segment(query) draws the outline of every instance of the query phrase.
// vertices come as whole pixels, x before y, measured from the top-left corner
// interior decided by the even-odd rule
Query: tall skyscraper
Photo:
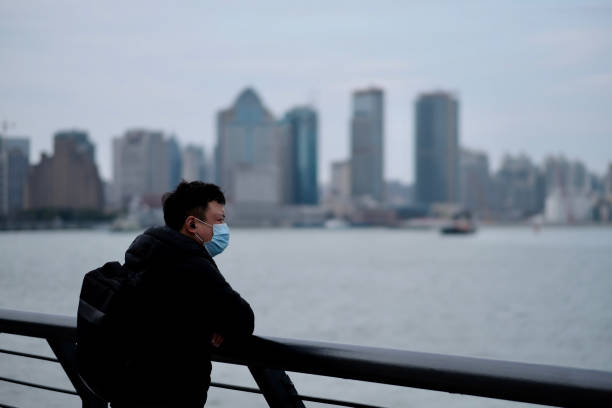
[[[317,170],[318,162],[317,155],[318,133],[317,114],[312,108],[306,107],[301,107],[290,110],[285,116],[284,121],[288,125],[289,137],[288,143],[291,187],[291,196],[288,201],[293,204],[317,205],[319,200],[318,195]]]
[[[0,215],[5,215],[19,211],[24,209],[27,180],[29,165],[29,139],[25,138],[4,137],[0,134]]]
[[[230,203],[284,204],[290,201],[291,193],[291,184],[288,155],[288,132],[287,125],[277,121],[267,108],[263,104],[254,90],[248,88],[241,92],[233,106],[228,109],[220,111],[217,116],[217,144],[216,149],[217,171],[217,181],[224,190]]]
[[[384,94],[382,89],[372,88],[356,91],[353,95],[353,100],[351,126],[351,189],[352,197],[357,200],[368,199],[381,203],[384,201],[384,103]]]
[[[443,92],[434,92],[420,95],[415,103],[415,112],[416,124],[415,129],[416,199],[418,203],[428,205],[436,203],[458,203],[459,197],[459,105],[457,100],[453,95]]]
[[[43,153],[40,163],[31,167],[28,178],[27,209],[48,208],[90,209],[101,210],[104,202],[102,183],[94,159],[95,147],[89,140],[87,132],[75,130],[56,132],[54,139],[54,154],[50,157]]]
[[[162,132],[142,129],[129,130],[121,137],[113,138],[113,178],[116,204],[123,208],[134,198],[150,195],[161,195],[171,189],[170,180],[169,150]]]

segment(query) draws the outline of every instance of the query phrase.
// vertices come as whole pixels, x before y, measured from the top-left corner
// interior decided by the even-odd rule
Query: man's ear
[[[195,226],[195,221],[193,217],[189,216],[188,216],[185,221],[185,227],[187,230],[194,229],[195,229],[196,225]],[[191,219],[189,218],[191,217]]]

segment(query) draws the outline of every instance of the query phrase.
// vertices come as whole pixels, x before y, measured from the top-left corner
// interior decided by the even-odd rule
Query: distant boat
[[[471,234],[476,232],[476,227],[472,219],[471,213],[468,211],[463,211],[453,216],[451,224],[446,226],[442,227],[440,231],[443,234]]]

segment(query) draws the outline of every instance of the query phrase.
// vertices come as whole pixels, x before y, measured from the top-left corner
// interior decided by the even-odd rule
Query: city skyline
[[[534,164],[527,155],[505,156],[501,168],[491,173],[486,153],[458,147],[457,131],[459,105],[453,95],[438,92],[423,94],[416,105],[417,183],[411,186],[388,180],[384,182],[380,173],[363,186],[358,185],[368,172],[374,174],[381,163],[383,93],[379,88],[354,92],[353,156],[345,162],[333,162],[331,186],[316,186],[316,112],[305,107],[293,108],[280,120],[273,117],[253,89],[247,88],[239,94],[234,104],[218,113],[218,145],[215,152],[220,179],[213,178],[226,192],[229,207],[238,225],[322,225],[329,214],[348,219],[355,225],[400,225],[403,219],[429,214],[435,217],[447,216],[462,209],[491,220],[518,221],[532,217],[555,223],[607,221],[612,210],[612,162],[605,177],[596,177],[581,161],[572,161],[560,156],[549,156],[542,165]],[[138,129],[126,131],[123,137],[114,140],[114,180],[104,187],[93,159],[96,149],[85,131],[65,130],[55,133],[53,155],[43,155],[41,163],[27,167],[29,140],[0,137],[0,215],[8,215],[9,223],[24,210],[45,211],[31,214],[51,214],[64,208],[97,212],[103,210],[157,208],[164,192],[172,190],[184,176],[185,163],[193,175],[205,170],[206,164],[195,150],[189,165],[183,158],[183,150],[174,135],[165,135],[161,132]],[[152,221],[155,214],[147,210],[139,219]],[[321,191],[323,199],[320,204],[312,191]],[[378,190],[384,190],[384,198],[376,198]],[[365,172],[364,167],[375,167]]]
[[[576,161],[585,164],[588,171],[596,176],[603,177],[612,163],[612,156],[606,163],[601,173],[582,157],[568,154],[562,151],[546,151],[540,159],[534,157],[532,152],[523,150],[515,152],[503,150],[496,165],[489,166],[492,173],[501,169],[506,158],[516,156],[525,156],[539,165],[544,166],[549,159],[563,158],[572,161]],[[146,132],[155,133],[168,138],[176,143],[176,147],[181,149],[197,147],[206,153],[205,161],[216,165],[214,152],[218,139],[211,147],[195,142],[185,142],[178,134],[144,125],[129,127],[123,130],[111,139],[111,150],[115,150],[112,146],[117,139],[130,132]],[[110,183],[116,181],[113,177],[113,154],[108,158],[109,164],[102,163],[96,153],[100,148],[87,129],[73,126],[55,129],[48,138],[53,143],[54,135],[59,132],[86,132],[93,145],[93,149],[91,153],[103,180]],[[351,126],[349,122],[348,127],[347,141],[349,145],[349,150],[346,157],[335,159],[329,162],[325,171],[329,175],[327,180],[318,179],[318,185],[331,185],[331,169],[335,162],[350,160],[351,156],[350,150],[351,136],[350,132]],[[421,91],[414,100],[415,108],[423,95],[434,94],[448,94],[453,96],[458,103],[457,94],[453,92],[449,94],[446,90],[437,89]],[[30,165],[40,164],[41,155],[50,155],[54,153],[52,146],[50,149],[40,151],[38,157],[30,149],[29,160]],[[390,177],[383,171],[383,178],[385,182],[399,181],[407,185],[414,185],[416,181],[416,172],[412,180]],[[23,138],[31,145],[32,140],[30,136],[9,131],[0,134],[10,138]],[[459,142],[458,147],[471,150],[476,150],[486,155],[488,160],[491,161],[491,155],[489,151]],[[319,110],[309,105],[303,105],[304,109],[312,110],[315,115],[320,116]],[[259,95],[252,87],[244,87],[239,93],[252,92]],[[416,166],[416,157],[407,157],[406,161],[414,167]],[[106,166],[110,167],[110,176],[106,176],[101,172]],[[416,129],[410,140],[412,144],[416,143],[417,134]],[[365,90],[354,89],[351,93],[351,97]],[[386,145],[383,154],[383,162],[387,161],[387,150]],[[286,108],[285,112],[295,109],[296,103],[292,107]],[[413,127],[417,127],[417,118],[415,114]],[[323,165],[319,159],[318,170]],[[217,115],[224,109],[218,108]],[[378,88],[371,87],[365,91]],[[5,123],[1,126],[10,125],[10,123]],[[384,110],[383,113],[383,127],[384,125]],[[384,88],[379,90],[384,92]],[[209,181],[214,181],[211,177]]]
[[[49,137],[49,143],[53,144],[53,136],[56,132],[73,130],[87,132],[95,147],[94,159],[99,168],[102,179],[107,182],[113,181],[112,158],[112,147],[113,141],[127,131],[142,130],[157,132],[177,140],[181,146],[198,146],[204,149],[207,155],[205,159],[214,161],[214,152],[217,141],[216,137],[210,146],[202,142],[184,141],[180,134],[166,129],[141,124],[136,126],[130,126],[120,131],[109,140],[111,155],[107,157],[108,163],[103,162],[96,153],[100,150],[106,150],[92,136],[87,127],[71,126],[61,127],[53,130]],[[491,167],[492,171],[501,168],[505,156],[526,155],[537,163],[543,163],[550,157],[564,157],[570,160],[577,160],[585,163],[589,170],[600,176],[605,174],[609,165],[612,161],[612,150],[608,160],[604,162],[601,171],[597,169],[583,157],[572,155],[560,150],[544,151],[541,155],[536,157],[533,153],[525,149],[516,151],[504,150],[502,146],[496,155],[485,149],[459,143],[459,147],[478,150],[486,153],[490,161],[494,163]],[[326,175],[326,179],[319,178],[319,184],[326,185],[331,182],[331,167],[334,162],[350,159],[351,130],[350,117],[347,126],[347,145],[348,150],[345,157],[335,158],[326,163],[319,162],[318,172]],[[413,184],[417,181],[414,169],[416,163],[413,149],[413,156],[404,158],[413,170],[411,179],[389,176],[386,165],[383,172],[385,181],[398,181],[408,184]],[[29,140],[31,145],[35,139],[29,135],[23,134],[13,130],[14,122],[4,120],[2,125],[6,130],[0,128],[5,133],[0,133],[12,138],[25,138]],[[54,153],[51,145],[48,150],[43,149],[37,152],[32,148],[30,154],[30,164],[39,164],[41,155]],[[413,102],[413,108],[417,104],[420,96],[425,93],[446,93],[450,92],[458,98],[457,92],[437,88],[428,90],[422,90],[417,93]],[[389,150],[393,151],[394,147],[385,146],[383,151],[384,163],[388,161],[387,155]],[[409,142],[413,144],[417,133],[413,130]],[[350,91],[348,95],[352,98],[353,93],[358,92],[359,87]],[[306,104],[305,106],[311,107],[315,112],[319,112],[314,106]],[[413,116],[413,129],[416,125],[416,116]],[[254,88],[246,86],[242,90]],[[351,105],[352,101],[347,101],[347,105]],[[284,108],[285,112],[291,108]],[[385,116],[383,111],[383,125]],[[216,113],[222,109],[220,106]],[[290,106],[300,105],[296,103]],[[379,88],[384,92],[384,88]]]
[[[278,118],[288,107],[313,103],[320,114],[320,179],[328,182],[331,162],[349,157],[350,94],[353,90],[375,85],[385,90],[385,178],[413,181],[413,105],[419,92],[440,89],[456,92],[463,108],[460,137],[465,146],[489,152],[493,169],[499,167],[504,153],[528,152],[539,163],[548,154],[564,153],[569,157],[583,160],[599,174],[604,173],[611,154],[612,119],[608,113],[612,102],[612,5],[601,1],[540,2],[527,4],[474,2],[467,6],[449,2],[400,4],[386,2],[351,4],[313,2],[288,7],[278,2],[239,3],[230,8],[194,4],[181,7],[165,6],[154,2],[122,4],[116,3],[85,5],[60,1],[49,7],[29,2],[1,2],[0,55],[4,74],[0,80],[0,118],[17,124],[6,133],[31,137],[32,158],[38,159],[41,151],[50,151],[50,137],[57,129],[83,128],[95,142],[103,178],[110,179],[111,140],[129,128],[145,126],[177,135],[184,144],[198,144],[211,151],[215,138],[215,111],[230,104],[236,91],[250,85],[266,96],[264,102]]]

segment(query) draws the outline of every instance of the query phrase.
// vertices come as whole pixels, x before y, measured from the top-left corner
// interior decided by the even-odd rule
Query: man
[[[219,271],[212,257],[224,250],[229,241],[229,230],[225,223],[225,197],[217,185],[197,182],[181,182],[174,192],[168,193],[163,198],[165,227],[150,228],[134,240],[125,255],[125,266],[133,272],[140,273],[141,279],[138,285],[137,305],[133,315],[138,317],[131,322],[125,341],[130,349],[130,359],[120,376],[121,389],[111,406],[115,408],[132,407],[202,407],[206,401],[211,369],[211,347],[218,347],[225,341],[237,341],[252,334],[254,327],[254,315],[248,303],[228,284]]]

